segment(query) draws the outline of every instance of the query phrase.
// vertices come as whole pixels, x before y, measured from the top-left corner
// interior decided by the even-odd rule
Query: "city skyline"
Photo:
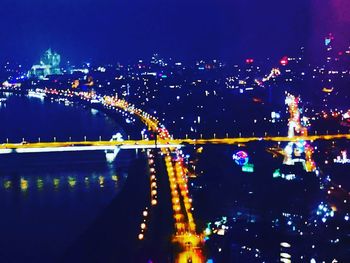
[[[350,262],[350,197],[348,176],[350,161],[350,4],[345,0],[297,0],[292,2],[251,0],[149,0],[51,0],[2,0],[0,19],[0,213],[0,262],[129,263],[183,263]]]

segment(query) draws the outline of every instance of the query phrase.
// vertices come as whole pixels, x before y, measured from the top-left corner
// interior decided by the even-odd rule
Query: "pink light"
[[[288,63],[288,58],[289,57],[285,56],[280,60],[280,64],[283,66],[286,66]]]

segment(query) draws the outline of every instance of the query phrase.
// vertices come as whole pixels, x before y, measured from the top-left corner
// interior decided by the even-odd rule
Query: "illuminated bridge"
[[[155,141],[148,141],[144,140],[136,141],[129,140],[121,142],[112,141],[95,141],[63,142],[51,142],[29,143],[22,144],[24,143],[15,144],[9,143],[0,145],[0,154],[21,153],[36,153],[59,152],[88,151],[109,150],[115,150],[116,148],[123,149],[141,149],[164,148],[178,148],[183,145],[174,144],[166,143],[168,144],[157,143],[156,145]]]
[[[308,141],[327,140],[350,139],[350,134],[338,134],[336,135],[316,135],[288,137],[278,136],[254,137],[221,138],[199,139],[160,139],[156,141],[154,140],[136,140],[114,141],[100,141],[52,142],[22,143],[5,143],[0,146],[0,154],[21,153],[52,152],[83,151],[112,150],[117,148],[122,149],[141,149],[164,148],[179,148],[188,145],[226,144],[234,144],[247,143],[256,141],[275,142],[290,142],[303,140]]]

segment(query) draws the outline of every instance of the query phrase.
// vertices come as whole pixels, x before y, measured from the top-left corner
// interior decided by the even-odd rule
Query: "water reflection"
[[[90,176],[75,176],[75,175],[56,177],[46,177],[44,178],[40,176],[21,176],[19,180],[14,176],[4,176],[0,178],[0,186],[2,186],[2,189],[8,190],[15,189],[20,189],[24,193],[34,189],[41,191],[48,188],[57,191],[64,188],[66,189],[68,188],[72,190],[77,188],[81,189],[100,188],[111,187],[118,188],[119,176],[115,174],[111,175],[101,175],[93,174]]]
[[[68,183],[70,187],[70,188],[74,188],[76,184],[76,180],[75,177],[69,176],[68,177]]]
[[[53,181],[54,189],[57,190],[58,190],[60,184],[60,180],[58,178],[54,178]]]
[[[37,178],[37,187],[40,192],[43,188],[44,184],[44,183],[42,179],[43,178],[38,177],[40,178]]]
[[[99,176],[99,183],[100,187],[104,187],[104,177],[103,176]]]
[[[3,180],[3,185],[5,189],[7,189],[11,188],[12,184],[13,183],[9,180]]]
[[[22,192],[26,192],[28,189],[28,180],[24,179],[26,178],[21,177],[20,182],[20,188]]]

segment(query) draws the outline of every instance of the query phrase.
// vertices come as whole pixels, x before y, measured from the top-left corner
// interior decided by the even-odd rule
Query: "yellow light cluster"
[[[154,158],[154,154],[153,156],[151,149],[147,151],[148,159],[148,163],[150,167],[150,185],[151,201],[151,205],[153,206],[157,205],[157,188],[156,171],[154,167],[153,167],[155,162],[153,158]],[[147,222],[149,214],[149,212],[147,206],[143,212],[142,211],[143,220],[141,224],[140,225],[140,232],[138,236],[138,240],[143,240],[145,237],[145,232],[147,229]]]
[[[154,157],[150,150],[149,152],[148,150],[149,165],[150,167],[150,183],[151,201],[151,205],[153,206],[157,205],[157,184],[156,171],[154,167],[154,164],[155,162],[153,158]]]
[[[170,185],[172,198],[172,204],[175,222],[176,234],[184,233],[186,229],[184,221],[185,216],[182,214],[181,210],[180,197],[178,191],[178,187],[172,162],[170,154],[168,149],[164,149],[163,152],[165,155],[165,162],[168,175],[168,177]]]
[[[188,220],[188,227],[190,232],[195,234],[196,232],[196,227],[193,216],[192,211],[192,201],[189,197],[189,193],[187,185],[187,178],[184,173],[184,167],[182,159],[179,159],[175,164],[175,168],[177,180],[178,186],[179,184],[180,191],[183,201],[187,216]]]

